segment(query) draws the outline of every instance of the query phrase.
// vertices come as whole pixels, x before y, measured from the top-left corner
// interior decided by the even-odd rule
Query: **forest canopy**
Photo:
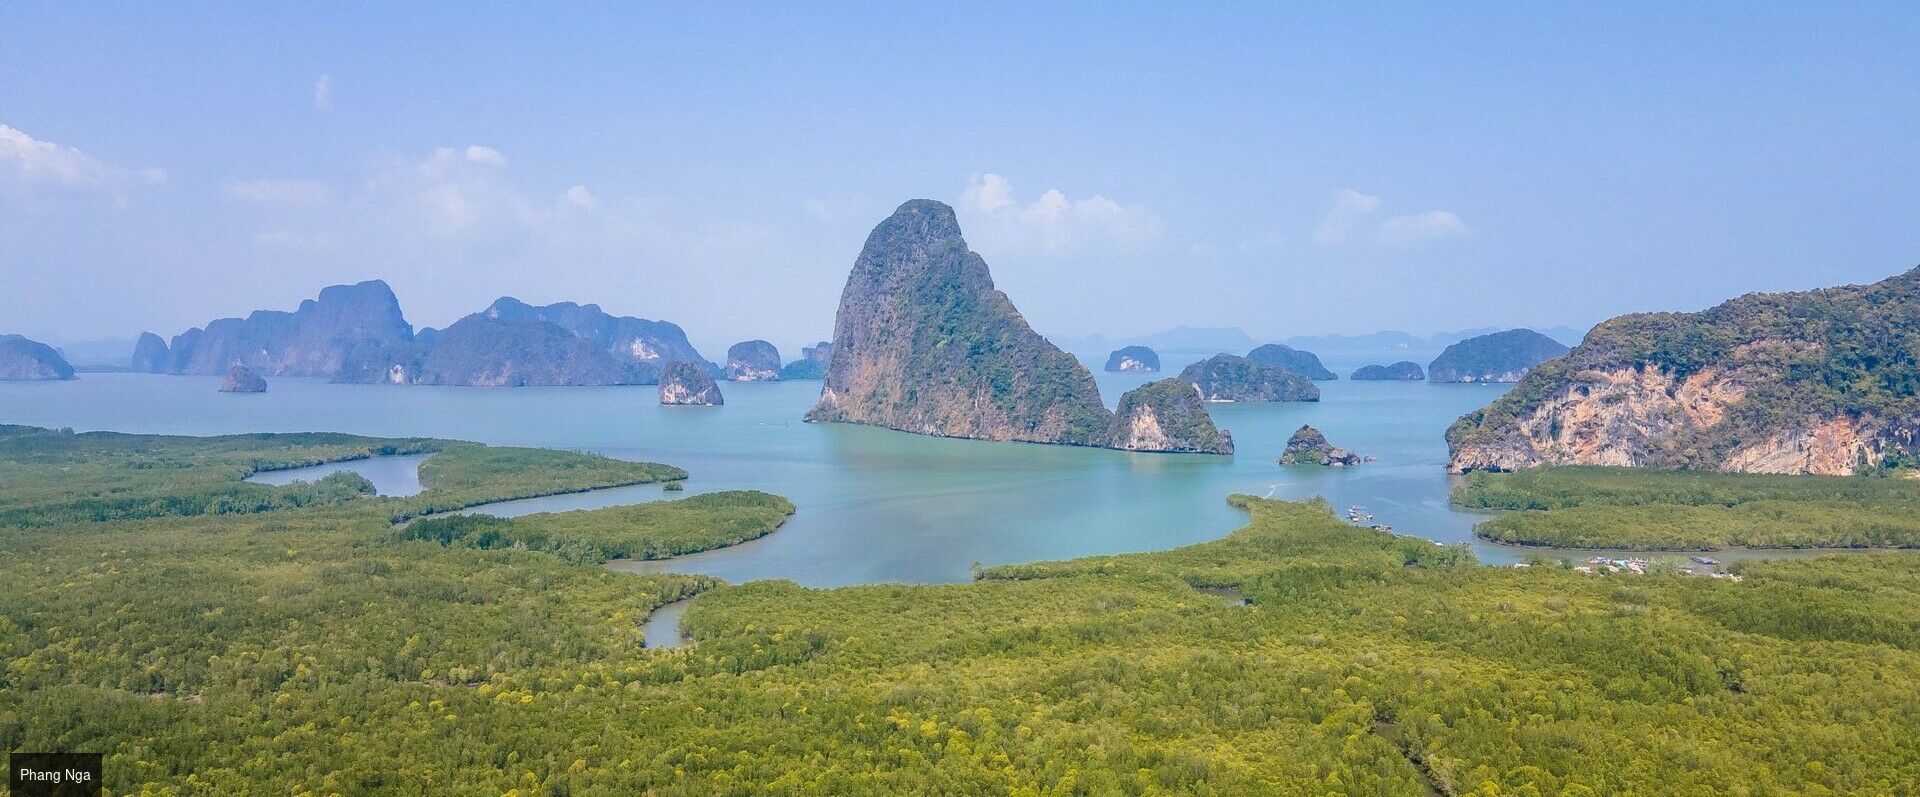
[[[1920,547],[1920,480],[1907,478],[1742,474],[1593,467],[1541,467],[1512,472],[1476,472],[1469,474],[1453,494],[1454,503],[1476,509],[1510,510],[1475,526],[1479,535],[1498,542],[1566,547],[1659,550],[1716,550],[1730,546],[1777,548],[1834,547]]]
[[[543,550],[408,539],[391,524],[396,500],[360,496],[337,504],[194,516],[166,515],[0,529],[0,744],[9,749],[101,750],[113,793],[930,794],[1900,794],[1920,789],[1920,553],[1893,552],[1744,564],[1741,582],[1662,575],[1612,576],[1479,566],[1465,549],[1349,526],[1322,504],[1235,497],[1249,523],[1224,539],[1175,550],[983,569],[974,583],[809,589],[778,580],[728,587],[702,576],[624,574]],[[686,648],[645,649],[641,624],[656,606],[691,595]],[[86,486],[115,456],[73,462]],[[31,457],[0,439],[0,468]]]

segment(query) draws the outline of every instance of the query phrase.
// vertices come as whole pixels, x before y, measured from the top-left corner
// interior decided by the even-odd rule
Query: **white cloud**
[[[972,176],[961,198],[959,212],[967,216],[967,228],[992,245],[1056,254],[1090,248],[1137,248],[1159,239],[1163,225],[1158,216],[1144,206],[1121,203],[1098,194],[1082,199],[1071,199],[1058,189],[1049,189],[1031,202],[1021,203],[1015,196],[1009,181],[997,173]]]
[[[1333,206],[1317,227],[1314,235],[1315,240],[1323,244],[1332,244],[1346,239],[1364,220],[1378,209],[1381,199],[1377,196],[1365,194],[1350,188],[1343,188],[1336,192]]]
[[[131,170],[98,159],[76,148],[38,139],[16,128],[0,123],[0,194],[22,200],[67,198],[76,199],[107,197],[116,205],[125,204],[127,189],[142,183],[155,185],[166,181],[166,171],[155,168]]]
[[[568,189],[564,195],[566,201],[580,208],[591,211],[597,209],[600,205],[599,199],[584,185],[575,185]]]
[[[320,74],[316,80],[313,89],[312,98],[315,109],[322,112],[330,112],[333,108],[331,76],[327,74]]]
[[[1424,241],[1462,236],[1469,231],[1455,213],[1443,210],[1433,210],[1425,212],[1392,217],[1381,222],[1377,232],[1382,241],[1405,245]]]
[[[469,145],[465,151],[465,156],[469,161],[496,166],[504,166],[506,161],[502,153],[495,148],[477,145]]]
[[[226,195],[233,199],[260,204],[272,205],[309,206],[321,204],[330,198],[331,190],[327,185],[318,181],[301,179],[256,179],[228,183],[224,188]]]
[[[1344,187],[1336,192],[1333,206],[1315,230],[1315,240],[1323,244],[1335,244],[1350,240],[1360,240],[1403,246],[1466,235],[1469,230],[1456,214],[1445,209],[1392,216],[1370,226],[1367,222],[1380,207],[1381,198]]]
[[[10,182],[17,181],[23,184],[69,188],[102,187],[111,183],[117,170],[77,149],[37,139],[19,130],[0,123],[0,165],[5,171],[0,173]]]

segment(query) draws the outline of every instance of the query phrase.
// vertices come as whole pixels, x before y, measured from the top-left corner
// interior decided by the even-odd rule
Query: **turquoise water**
[[[422,454],[376,457],[332,463],[308,467],[258,472],[245,481],[273,485],[284,485],[299,481],[313,481],[338,472],[350,472],[358,474],[373,484],[377,495],[399,497],[417,495],[423,488],[419,476],[418,468],[428,455]]]
[[[784,577],[810,586],[966,580],[970,566],[1161,549],[1218,538],[1245,522],[1223,499],[1232,491],[1287,498],[1324,496],[1337,507],[1360,504],[1397,531],[1448,543],[1469,541],[1478,516],[1449,509],[1443,431],[1458,415],[1496,399],[1506,386],[1346,381],[1321,382],[1322,402],[1212,405],[1217,422],[1233,431],[1239,453],[1234,457],[1157,454],[930,438],[865,427],[801,423],[800,416],[817,398],[820,382],[724,383],[725,407],[660,407],[653,386],[498,389],[340,385],[305,379],[274,378],[266,395],[218,395],[219,378],[87,373],[69,382],[0,383],[0,422],[95,430],[201,435],[263,431],[334,431],[381,436],[430,436],[588,451],[675,464],[691,471],[688,492],[754,488],[788,496],[799,511],[780,532],[742,546],[660,562],[620,562],[622,569],[709,573],[733,581]],[[1274,464],[1291,432],[1304,422],[1320,427],[1334,443],[1380,459],[1345,470]],[[659,499],[660,487],[648,485],[490,506],[488,511],[515,514]],[[1096,374],[1107,404],[1152,375]],[[1511,549],[1475,544],[1484,561],[1512,561]]]

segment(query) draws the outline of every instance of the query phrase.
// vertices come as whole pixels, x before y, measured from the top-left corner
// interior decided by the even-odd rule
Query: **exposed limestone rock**
[[[596,305],[565,302],[535,307],[512,297],[501,297],[483,311],[466,316],[442,331],[424,330],[408,345],[370,349],[348,363],[334,379],[343,382],[483,386],[582,386],[656,383],[666,362],[684,360],[706,364],[676,324],[607,314]]]
[[[1343,467],[1359,464],[1366,459],[1351,451],[1332,445],[1322,433],[1311,425],[1304,425],[1290,437],[1282,456],[1277,460],[1281,464],[1308,464],[1332,467]]]
[[[373,280],[351,285],[334,285],[321,290],[318,299],[304,301],[295,312],[256,310],[245,319],[229,318],[212,321],[204,329],[194,328],[174,338],[169,350],[169,373],[211,375],[225,372],[235,362],[261,374],[280,376],[335,377],[350,362],[366,357],[370,351],[407,346],[413,339],[411,327],[403,318],[396,298],[384,281]]]
[[[1159,357],[1153,349],[1145,346],[1134,345],[1124,347],[1111,352],[1103,370],[1110,372],[1140,372],[1145,373],[1158,372],[1161,366]]]
[[[724,400],[717,384],[712,376],[702,364],[684,360],[670,363],[660,377],[659,388],[659,402],[664,405],[704,405],[711,406],[724,404]]]
[[[1239,401],[1319,401],[1319,389],[1304,376],[1282,368],[1257,363],[1243,357],[1220,354],[1193,364],[1182,371],[1179,378],[1194,385],[1204,400],[1214,402]]]
[[[811,380],[824,379],[827,369],[831,362],[833,348],[830,342],[823,341],[811,346],[803,346],[801,358],[785,365],[781,370],[781,380]]]
[[[951,207],[929,200],[909,201],[874,229],[849,276],[835,321],[834,353],[819,403],[807,416],[808,420],[859,423],[930,435],[1085,445],[1107,445],[1112,417],[1101,403],[1091,374],[1073,358],[1033,331],[1002,292],[995,289],[985,261],[967,248]]]
[[[58,351],[47,345],[21,336],[0,334],[0,381],[29,381],[66,380],[76,378],[72,367]]]
[[[1920,328],[1920,269],[1874,284],[1800,293],[1747,295],[1699,313],[1628,315],[1601,324],[1569,356],[1542,364],[1502,399],[1459,420],[1448,432],[1451,471],[1506,470],[1542,465],[1609,465],[1772,473],[1840,475],[1911,459],[1920,449],[1920,362],[1911,357],[1913,342],[1896,331]]]
[[[234,364],[229,369],[220,387],[218,392],[233,393],[261,393],[267,390],[266,380],[242,364]]]
[[[751,340],[734,344],[727,352],[726,376],[728,380],[745,382],[778,381],[781,377],[781,360],[777,348],[771,343],[764,340]]]
[[[143,332],[138,338],[130,363],[130,370],[140,373],[165,373],[169,367],[170,357],[167,343],[157,335],[151,332]]]
[[[1217,429],[1197,391],[1192,384],[1177,378],[1154,381],[1126,393],[1120,399],[1116,414],[1112,447],[1127,450],[1233,454],[1234,448],[1230,432]]]
[[[1449,346],[1427,367],[1428,378],[1435,382],[1517,382],[1530,370],[1540,363],[1566,354],[1570,350],[1564,344],[1529,329],[1513,329],[1466,339]]]

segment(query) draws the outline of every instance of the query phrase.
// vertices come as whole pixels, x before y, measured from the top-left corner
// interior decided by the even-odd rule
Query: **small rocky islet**
[[[1364,366],[1351,373],[1350,379],[1356,381],[1422,381],[1426,379],[1426,373],[1418,363],[1403,360],[1387,365],[1375,364]]]
[[[659,403],[663,405],[718,406],[724,404],[724,399],[715,378],[702,363],[688,360],[680,360],[668,364],[663,371],[659,381]]]
[[[726,377],[729,381],[748,382],[779,381],[781,377],[782,363],[777,347],[768,341],[756,339],[737,343],[728,349],[725,370]]]
[[[265,379],[246,366],[236,363],[229,368],[217,391],[224,393],[262,393],[267,391],[267,383]]]
[[[1284,465],[1316,465],[1328,467],[1346,467],[1372,460],[1347,449],[1332,445],[1321,431],[1310,425],[1302,425],[1289,439],[1282,455],[1277,461]]]
[[[1179,379],[1194,385],[1203,399],[1210,402],[1319,401],[1321,391],[1306,377],[1284,368],[1255,362],[1247,358],[1223,353],[1190,365],[1180,373]]]
[[[1234,445],[1230,432],[1216,427],[1196,388],[1190,383],[1178,378],[1156,380],[1122,394],[1116,409],[1111,446],[1122,450],[1234,454]]]
[[[1108,372],[1135,373],[1153,373],[1161,370],[1161,363],[1157,352],[1146,346],[1133,345],[1114,350],[1107,359],[1103,370]]]
[[[1530,329],[1519,328],[1469,338],[1450,345],[1428,365],[1427,373],[1429,381],[1447,383],[1464,383],[1485,382],[1508,383],[1520,381],[1532,368],[1548,360],[1565,355],[1570,350],[1565,344]]]
[[[1305,377],[1310,380],[1338,380],[1337,375],[1323,366],[1318,356],[1311,352],[1295,349],[1283,344],[1274,343],[1260,346],[1248,351],[1246,358],[1256,363],[1282,368]]]

